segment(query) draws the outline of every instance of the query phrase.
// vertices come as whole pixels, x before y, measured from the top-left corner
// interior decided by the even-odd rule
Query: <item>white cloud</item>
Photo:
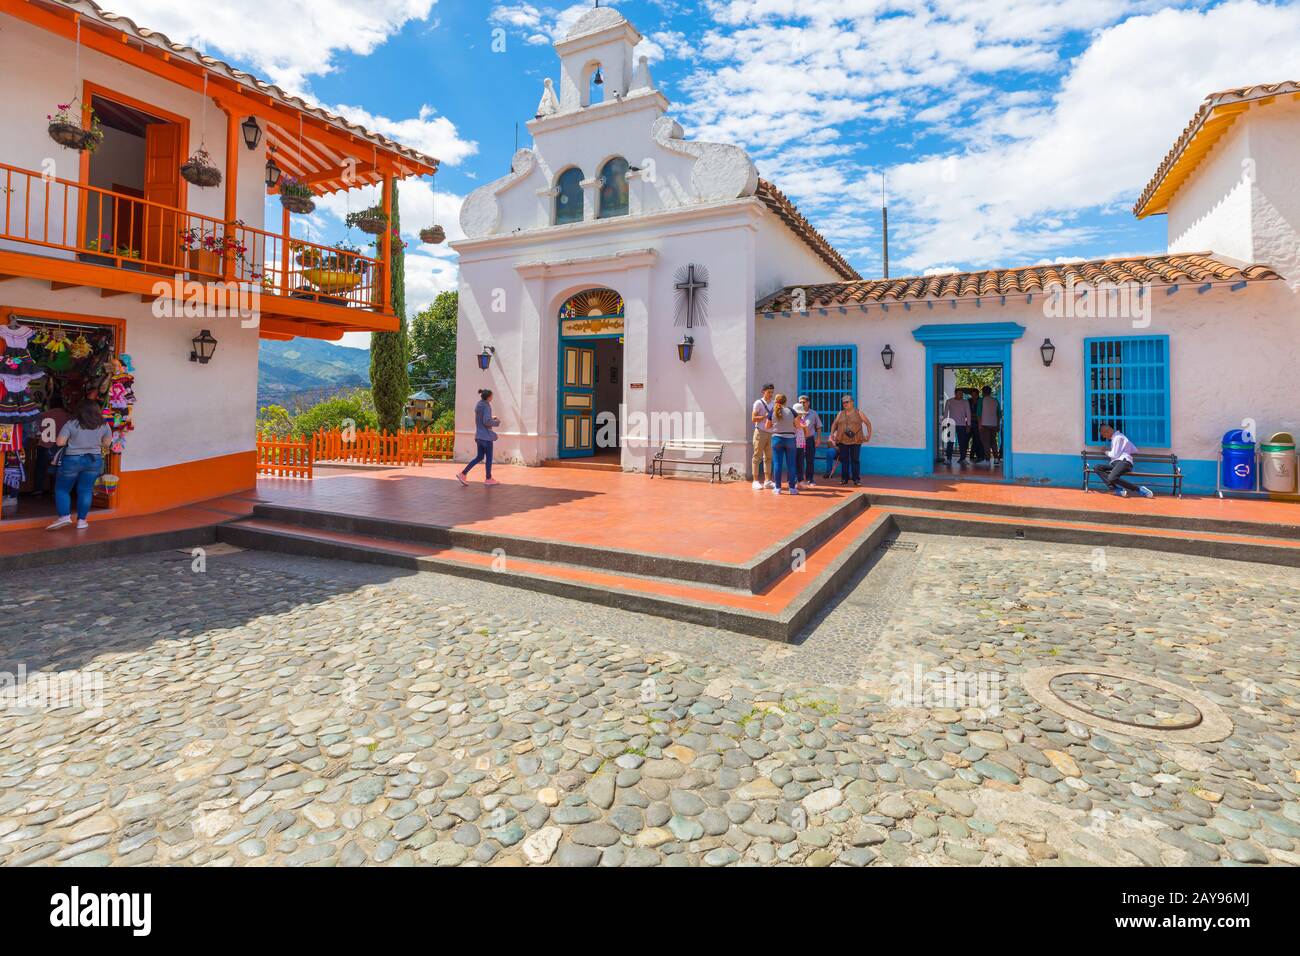
[[[454,123],[427,104],[421,106],[418,116],[398,120],[372,113],[362,107],[344,104],[327,107],[332,111],[355,123],[435,158],[448,165],[455,165],[478,151],[477,141],[463,139]]]
[[[174,41],[194,46],[210,54],[237,59],[288,91],[300,93],[308,87],[308,77],[330,72],[334,68],[333,55],[341,51],[367,56],[408,22],[427,18],[436,0],[368,0],[364,4],[343,0],[224,0],[218,3],[178,2],[174,0],[111,0],[112,11],[128,17],[141,26],[164,33]]]

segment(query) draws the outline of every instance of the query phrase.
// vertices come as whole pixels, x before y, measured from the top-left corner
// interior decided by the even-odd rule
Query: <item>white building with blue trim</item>
[[[1143,193],[1135,213],[1169,217],[1169,252],[1158,256],[889,279],[862,279],[736,146],[686,141],[644,61],[632,62],[639,34],[616,10],[600,7],[586,14],[559,43],[560,90],[548,79],[530,129],[534,145],[516,152],[510,174],[471,193],[462,209],[457,395],[457,458],[472,456],[476,391],[493,388],[500,459],[536,464],[548,459],[595,457],[641,471],[666,438],[714,439],[724,446],[724,470],[749,475],[751,404],[766,381],[791,397],[807,392],[827,420],[850,393],[874,421],[874,438],[862,451],[863,473],[921,477],[953,474],[944,463],[944,401],[976,369],[1001,401],[1000,462],[970,476],[1026,484],[1079,485],[1082,449],[1100,446],[1099,425],[1113,423],[1145,451],[1178,455],[1188,492],[1213,491],[1220,436],[1247,421],[1258,435],[1300,430],[1300,176],[1300,85],[1288,83],[1218,93],[1207,99]]]

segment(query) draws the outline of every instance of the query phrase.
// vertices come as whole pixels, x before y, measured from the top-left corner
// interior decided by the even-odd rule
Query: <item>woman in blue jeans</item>
[[[65,424],[58,435],[57,443],[64,451],[55,482],[54,495],[58,518],[46,530],[56,530],[71,524],[72,496],[75,490],[78,531],[88,527],[87,516],[92,503],[95,483],[104,468],[104,459],[113,433],[103,418],[102,407],[96,402],[87,398],[78,405],[74,417]]]
[[[480,399],[475,408],[476,439],[477,455],[456,476],[462,486],[467,486],[467,473],[481,461],[485,463],[486,480],[484,485],[493,486],[500,483],[492,477],[493,445],[499,436],[492,430],[500,425],[500,420],[492,415],[490,400],[493,394],[490,389],[479,389]]]
[[[782,493],[781,484],[783,474],[788,482],[788,493],[792,495],[800,494],[797,485],[799,477],[795,467],[795,456],[797,419],[793,411],[787,407],[787,397],[783,394],[777,394],[774,399],[772,417],[766,424],[772,434],[772,469],[775,486],[773,493],[778,495]]]

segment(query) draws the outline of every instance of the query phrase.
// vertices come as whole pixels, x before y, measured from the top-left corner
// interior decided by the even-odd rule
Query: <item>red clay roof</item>
[[[1260,84],[1217,92],[1208,95],[1163,160],[1133,208],[1134,214],[1140,218],[1146,215],[1166,211],[1164,202],[1158,203],[1156,208],[1149,208],[1158,192],[1168,192],[1172,196],[1172,190],[1162,190],[1165,182],[1194,141],[1203,136],[1209,141],[1201,145],[1208,149],[1235,120],[1235,115],[1230,115],[1234,106],[1238,112],[1245,107],[1235,105],[1279,95],[1300,94],[1300,82],[1284,81],[1278,83]],[[1194,167],[1194,162],[1176,182],[1171,182],[1170,186],[1175,189]]]
[[[807,308],[883,302],[1034,293],[1069,284],[1130,283],[1167,285],[1182,282],[1213,282],[1280,279],[1278,274],[1262,264],[1239,268],[1211,257],[1207,252],[1052,264],[1010,269],[941,274],[929,276],[854,281],[787,287],[757,303],[756,312],[790,312],[793,290],[802,288]]]
[[[840,276],[847,280],[860,280],[861,276],[842,256],[811,224],[798,210],[790,199],[771,183],[760,178],[755,196],[767,205],[799,239],[807,245]]]

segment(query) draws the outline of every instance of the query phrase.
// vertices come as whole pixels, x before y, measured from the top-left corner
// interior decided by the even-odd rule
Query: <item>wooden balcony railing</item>
[[[203,282],[234,281],[258,286],[263,294],[302,298],[340,306],[383,311],[383,266],[380,260],[353,251],[297,239],[215,217],[163,205],[137,197],[0,163],[0,186],[4,214],[0,217],[0,240],[47,253],[72,253],[78,261],[170,277],[178,276]]]
[[[400,431],[394,434],[370,429],[345,432],[340,429],[322,429],[308,436],[281,438],[257,435],[257,473],[266,476],[312,478],[314,464],[322,462],[405,466],[422,466],[426,460],[450,460],[454,452],[454,432]]]

